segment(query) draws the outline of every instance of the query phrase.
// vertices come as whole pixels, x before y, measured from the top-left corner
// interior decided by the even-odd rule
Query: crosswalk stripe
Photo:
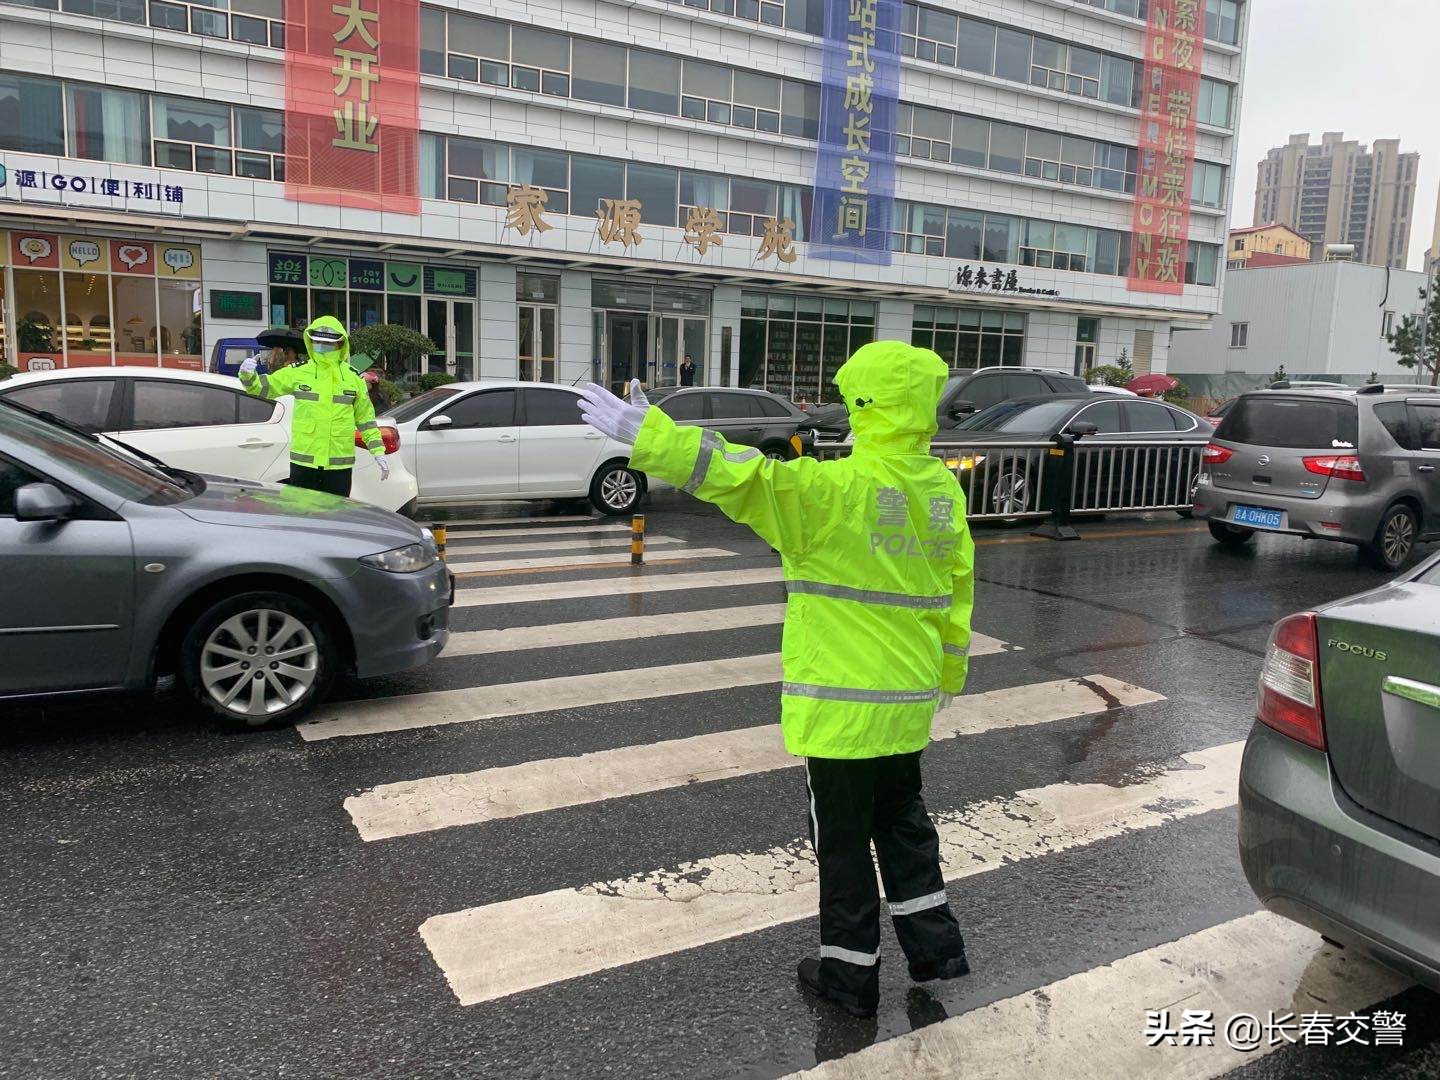
[[[363,839],[370,841],[471,824],[798,766],[801,761],[785,752],[777,726],[771,724],[566,757],[532,761],[517,765],[381,785],[343,802]],[[1026,685],[959,698],[933,721],[932,740],[939,741],[987,731],[1048,723],[1117,708],[1164,700],[1162,695],[1096,674],[1087,678]]]
[[[310,719],[297,726],[307,742],[337,737],[407,730],[548,711],[586,707],[631,700],[662,697],[777,682],[781,674],[779,653],[604,672],[366,700],[329,703],[317,708]]]
[[[776,625],[784,622],[785,604],[758,604],[749,606],[695,610],[663,614],[461,632],[452,632],[441,657],[448,658],[615,641],[628,641],[729,629]],[[972,638],[970,655],[985,655],[991,652],[1021,650],[977,633]]]
[[[798,840],[764,852],[727,854],[621,879],[552,891],[431,917],[419,931],[461,1005],[469,1005],[814,916],[818,899],[817,871],[808,843]],[[1235,804],[1243,741],[1183,754],[1183,763],[1129,785],[1057,783],[936,815],[943,866],[947,881],[1077,847]]]
[[[962,1076],[979,1080],[1019,1080],[1076,1075],[1076,1062],[1085,1062],[1084,1074],[1142,1080],[1212,1080],[1275,1050],[1262,1030],[1254,1049],[1237,1048],[1225,1039],[1225,1021],[1242,1013],[1266,1023],[1270,1013],[1293,1017],[1288,1034],[1298,1039],[1300,1018],[1306,1013],[1349,1015],[1394,997],[1409,984],[1405,978],[1360,955],[1328,947],[1314,931],[1262,910],[893,1038],[787,1078],[818,1080],[945,1080]],[[1186,1009],[1209,1012],[1215,1025],[1213,1045],[1150,1045],[1143,1033],[1147,1011],[1169,1009],[1172,1028]]]
[[[511,569],[518,570],[557,565],[557,559],[562,559],[565,567],[593,565],[614,564],[621,558],[628,547],[627,542],[612,553],[583,555],[552,555],[515,559],[501,559],[459,562],[447,562],[451,571],[457,573]],[[735,557],[737,553],[726,549],[710,548],[669,549],[657,554],[667,560]]]
[[[610,597],[631,596],[670,591],[740,586],[783,581],[783,570],[778,566],[736,570],[709,571],[689,573],[658,573],[639,571],[618,576],[498,587],[469,587],[457,590],[454,607],[488,606],[605,596]]]
[[[467,544],[460,549],[465,556],[487,556],[493,554],[534,551],[612,551],[629,550],[630,538],[628,534],[623,536],[609,536],[569,539],[538,540],[530,539],[515,543],[486,544],[483,548]],[[655,546],[671,546],[686,542],[669,536],[658,535],[645,538],[647,548]],[[447,542],[447,551],[452,559],[456,555]]]
[[[609,533],[620,532],[629,533],[633,527],[629,524],[598,523],[588,526],[575,525],[552,527],[518,528],[457,532],[453,530],[448,531],[448,542],[450,546],[486,543],[493,539],[501,539],[517,536],[560,535],[573,536],[577,534],[597,532]]]
[[[428,527],[442,525],[452,532],[471,532],[499,526],[501,530],[510,525],[565,523],[576,522],[605,523],[614,519],[602,518],[591,515],[516,515],[479,518],[452,521],[444,520],[427,520],[420,523]]]

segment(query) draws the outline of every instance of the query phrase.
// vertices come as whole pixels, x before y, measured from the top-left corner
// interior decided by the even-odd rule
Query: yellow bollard
[[[445,524],[432,524],[431,530],[436,546],[439,557],[442,561],[446,559],[447,530]]]
[[[635,515],[632,519],[631,562],[632,566],[643,566],[644,552],[644,542],[645,520],[643,515]]]

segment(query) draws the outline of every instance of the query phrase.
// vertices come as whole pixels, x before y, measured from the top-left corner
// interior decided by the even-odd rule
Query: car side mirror
[[[1099,432],[1098,425],[1091,422],[1082,421],[1078,421],[1071,424],[1067,429],[1067,432],[1078,437],[1083,437],[1093,435]]]
[[[426,425],[427,429],[441,429],[453,426],[453,419],[448,415],[441,414],[432,417],[426,421]]]
[[[15,493],[15,516],[18,521],[40,522],[47,521],[62,521],[71,515],[79,506],[79,502],[50,483],[31,483],[18,488]]]
[[[951,404],[948,413],[949,417],[953,420],[959,421],[978,411],[976,405],[973,401],[965,400],[957,400]]]

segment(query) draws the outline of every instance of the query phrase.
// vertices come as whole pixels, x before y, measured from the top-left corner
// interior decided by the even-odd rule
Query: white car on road
[[[0,383],[0,395],[96,432],[109,434],[174,466],[191,472],[277,483],[289,476],[288,452],[293,399],[288,396],[271,402],[246,395],[235,378],[211,374],[149,367],[93,367],[17,375]],[[382,429],[392,473],[383,483],[371,454],[357,446],[351,498],[402,514],[412,512],[418,491],[414,476],[401,464],[396,431]]]
[[[396,427],[400,436],[399,456],[418,482],[420,507],[514,500],[586,498],[603,514],[621,515],[632,511],[645,493],[646,477],[628,467],[630,446],[605,437],[580,419],[578,389],[563,385],[505,380],[446,384],[421,394],[391,410],[379,423]]]

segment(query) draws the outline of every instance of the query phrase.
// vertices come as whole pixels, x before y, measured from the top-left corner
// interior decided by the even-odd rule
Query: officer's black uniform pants
[[[348,498],[351,492],[352,469],[319,469],[296,464],[291,462],[288,485],[328,493]]]
[[[872,839],[897,937],[909,962],[937,961],[961,955],[965,947],[958,923],[948,904],[939,863],[939,839],[921,798],[920,751],[909,754],[869,759],[806,759],[811,837],[820,864],[821,984],[870,1008],[878,999],[879,925],[880,900],[870,848]]]

